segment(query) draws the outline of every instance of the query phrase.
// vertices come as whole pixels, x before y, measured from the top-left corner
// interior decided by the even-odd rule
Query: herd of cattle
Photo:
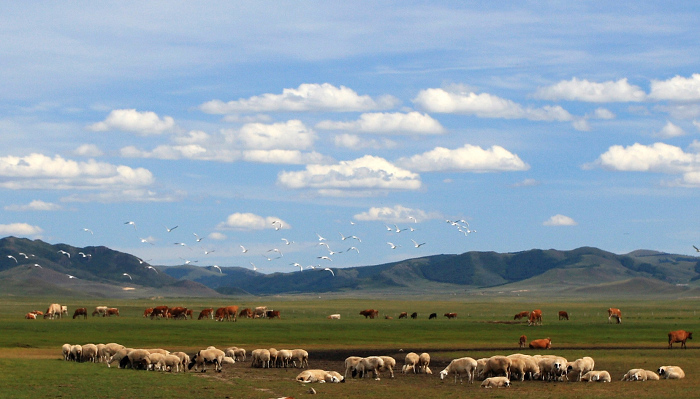
[[[212,308],[204,309],[199,313],[198,320],[207,319],[214,319],[218,321],[235,321],[239,318],[266,318],[271,319],[276,318],[281,319],[280,311],[276,310],[270,310],[264,306],[257,307],[253,309],[245,308],[239,311],[239,306],[226,306],[215,310]],[[174,307],[162,306],[144,309],[143,318],[157,319],[161,318],[170,319],[193,319],[194,315],[194,310],[179,306]],[[53,303],[49,305],[45,313],[36,309],[25,314],[25,319],[35,319],[39,316],[43,316],[44,319],[55,319],[68,316],[68,307]],[[105,306],[96,306],[91,314],[94,316],[101,316],[106,317],[115,316],[119,316],[119,309]],[[81,317],[87,318],[88,314],[87,308],[75,308],[73,319]]]

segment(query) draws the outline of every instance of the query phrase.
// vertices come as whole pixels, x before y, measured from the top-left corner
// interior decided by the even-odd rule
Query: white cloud
[[[295,150],[250,150],[242,152],[242,160],[250,162],[277,164],[324,164],[332,162],[332,158],[328,157],[316,152],[303,152]]]
[[[663,105],[658,105],[653,108],[657,110],[669,113],[670,116],[675,119],[692,119],[696,118],[700,116],[700,104],[694,103],[673,103],[669,104]]]
[[[551,217],[547,220],[543,222],[543,226],[573,226],[578,225],[576,221],[570,217],[558,214]]]
[[[206,236],[210,239],[219,241],[227,239],[227,237],[225,234],[218,232],[213,232]]]
[[[607,109],[603,108],[597,108],[594,112],[590,117],[592,119],[601,119],[608,120],[613,119],[617,116],[614,113]]]
[[[48,187],[55,189],[99,189],[129,186],[145,186],[154,183],[154,178],[149,170],[142,168],[133,168],[122,165],[114,165],[90,160],[86,162],[79,162],[65,159],[58,155],[52,158],[42,154],[34,153],[24,157],[18,157],[12,156],[0,157],[0,177],[4,178],[0,185],[0,187],[12,189],[44,189]]]
[[[671,174],[689,172],[698,161],[698,155],[685,153],[681,148],[663,143],[657,142],[650,146],[644,145],[637,143],[631,146],[625,147],[618,145],[612,146],[604,153],[592,164],[587,165],[587,167],[598,166],[608,170],[667,173]]]
[[[59,205],[54,203],[46,202],[39,200],[33,200],[28,204],[20,205],[16,204],[5,206],[4,209],[8,211],[55,211],[63,208]]]
[[[510,100],[486,93],[477,94],[473,92],[461,93],[450,92],[439,88],[433,88],[420,91],[413,102],[428,112],[467,114],[487,118],[524,119],[539,121],[570,121],[574,119],[570,113],[559,106],[545,106],[540,108],[524,107]]]
[[[359,95],[353,90],[343,86],[336,87],[328,83],[321,84],[302,84],[297,88],[284,88],[282,94],[275,94],[267,93],[260,96],[254,96],[247,99],[241,99],[225,103],[220,100],[213,100],[203,104],[199,107],[203,112],[211,114],[223,114],[243,112],[280,112],[291,111],[295,112],[312,111],[358,112],[392,108],[398,103],[397,99],[391,96],[384,96],[375,100],[367,95]]]
[[[292,227],[282,219],[272,216],[263,217],[252,213],[233,213],[227,217],[226,221],[219,223],[217,228],[222,229],[254,230],[274,229],[280,224],[272,222],[281,222],[282,229],[288,229]]]
[[[247,115],[243,115],[231,114],[223,117],[223,122],[236,123],[252,123],[257,122],[268,123],[272,121],[272,119],[269,115],[263,114]]]
[[[700,74],[696,73],[689,78],[682,77],[678,75],[668,80],[663,81],[653,80],[651,82],[651,90],[649,96],[650,98],[658,100],[685,101],[695,101],[700,100]]]
[[[581,80],[573,78],[569,81],[561,81],[555,85],[539,88],[535,94],[536,98],[551,100],[562,100],[592,102],[602,103],[603,102],[636,102],[643,101],[647,95],[640,87],[629,84],[626,78],[615,81],[608,81],[600,83],[596,82],[591,82],[585,79]]]
[[[422,114],[416,111],[405,113],[363,113],[358,120],[349,122],[332,121],[328,120],[319,122],[315,128],[327,130],[342,130],[373,133],[417,134],[443,134],[445,130],[441,124],[427,114]]]
[[[669,138],[678,137],[682,136],[686,134],[684,130],[680,127],[676,125],[669,121],[667,121],[666,125],[655,135],[663,138]]]
[[[132,202],[149,203],[172,202],[180,201],[186,197],[186,193],[182,191],[163,193],[143,188],[124,189],[116,188],[107,188],[100,192],[90,193],[74,193],[68,196],[61,198],[61,202],[74,202],[83,203],[94,202],[109,203]]]
[[[422,210],[405,207],[401,205],[396,205],[393,207],[372,207],[367,211],[354,215],[353,218],[359,221],[380,221],[390,223],[413,223],[413,219],[409,219],[409,216],[414,218],[419,222],[440,217],[437,213],[429,213]]]
[[[484,172],[517,171],[529,170],[529,166],[516,155],[499,146],[493,146],[486,150],[476,146],[465,144],[464,146],[453,150],[441,147],[437,147],[430,151],[397,161],[398,164],[408,169],[420,172],[453,171],[464,172]]]
[[[511,186],[516,187],[529,187],[536,186],[540,185],[540,182],[534,179],[530,178],[514,184]]]
[[[74,154],[78,156],[89,157],[98,157],[103,155],[103,152],[96,145],[90,144],[83,144],[73,151]]]
[[[700,130],[700,121],[694,120],[693,121],[693,125],[699,130]]]
[[[580,118],[573,121],[572,125],[576,130],[581,131],[590,131],[591,129],[590,125],[587,120],[588,119],[582,118]]]
[[[239,130],[228,130],[224,131],[224,135],[228,143],[237,144],[249,149],[263,150],[276,149],[296,149],[301,150],[310,148],[314,143],[316,136],[315,132],[307,127],[300,120],[290,120],[285,122],[270,124],[254,123],[246,124]]]
[[[381,140],[361,138],[360,136],[352,134],[342,134],[334,136],[334,143],[336,147],[345,148],[356,150],[368,148],[377,149],[393,148],[396,147],[396,142],[388,139],[381,139]]]
[[[156,135],[175,129],[175,124],[173,118],[168,116],[161,118],[154,112],[140,112],[133,109],[121,109],[119,110],[112,110],[105,120],[88,126],[88,129],[95,131],[101,131],[118,130],[136,133],[142,135]]]
[[[398,167],[380,157],[367,155],[351,161],[342,161],[338,164],[328,165],[321,165],[317,164],[307,165],[305,170],[291,172],[283,171],[278,174],[278,183],[288,188],[297,189],[301,188],[359,190],[367,189],[378,190],[415,190],[421,187],[420,175]]]
[[[42,233],[43,231],[40,227],[31,225],[26,223],[13,223],[9,224],[0,224],[0,235],[4,236],[8,235],[21,236],[34,236]]]

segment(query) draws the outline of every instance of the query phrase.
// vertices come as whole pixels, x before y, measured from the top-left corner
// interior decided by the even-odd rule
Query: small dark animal
[[[565,311],[559,311],[558,313],[560,321],[566,319],[564,320],[569,320],[569,316],[567,312]]]
[[[417,312],[413,312],[415,313],[412,313],[410,317],[413,319],[417,319],[418,315]]]
[[[429,321],[431,319],[435,319],[437,318],[437,314],[435,313],[431,313],[429,317]]]

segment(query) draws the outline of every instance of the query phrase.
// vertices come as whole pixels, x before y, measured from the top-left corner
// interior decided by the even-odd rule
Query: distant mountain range
[[[547,291],[562,294],[618,295],[631,294],[700,295],[700,258],[645,250],[618,255],[589,246],[567,251],[536,249],[512,253],[474,252],[452,255],[435,255],[379,265],[333,269],[335,276],[324,270],[308,270],[285,273],[262,274],[245,268],[202,266],[152,266],[132,255],[112,250],[103,246],[79,248],[64,244],[49,244],[40,240],[8,237],[0,239],[0,295],[50,295],[110,297],[192,296],[203,297],[226,295],[262,295],[330,292],[352,294],[367,291],[406,293],[433,293],[481,290],[485,292],[518,293]]]

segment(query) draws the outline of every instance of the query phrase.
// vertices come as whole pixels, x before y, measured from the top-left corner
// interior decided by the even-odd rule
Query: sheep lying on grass
[[[603,370],[601,371],[590,371],[582,376],[581,381],[588,382],[611,382],[611,378],[608,371]]]
[[[495,388],[510,387],[510,381],[507,377],[503,377],[499,376],[500,377],[491,377],[487,378],[482,382],[481,387],[484,388]]]
[[[681,379],[685,377],[685,373],[680,367],[676,366],[662,366],[657,370],[658,374],[661,378],[668,379]]]
[[[313,382],[324,383],[328,382],[331,383],[337,383],[343,381],[345,379],[336,372],[331,372],[323,370],[317,369],[313,369],[302,371],[295,379],[296,381],[304,383],[315,383]]]

